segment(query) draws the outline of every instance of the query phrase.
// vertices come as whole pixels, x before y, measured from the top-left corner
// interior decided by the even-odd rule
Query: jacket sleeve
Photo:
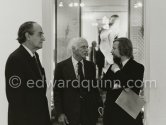
[[[98,107],[102,107],[103,106],[103,102],[101,97],[99,89],[100,89],[99,86],[98,88],[94,88],[95,94],[96,94]],[[96,70],[94,62],[92,67],[93,67],[94,76],[93,77],[95,78],[93,78],[96,84],[98,84],[99,84],[96,79]],[[99,85],[97,85],[97,86],[98,86]]]
[[[55,115],[55,119],[57,120],[59,116],[59,115],[63,113],[63,109],[62,104],[63,106],[62,102],[63,92],[63,88],[60,88],[59,86],[63,79],[62,74],[62,66],[61,68],[60,64],[57,64],[55,69],[54,78],[54,86],[53,90],[54,96],[54,109],[55,113],[54,111]]]
[[[116,79],[114,78],[115,74],[111,71],[111,68],[112,64],[107,71],[103,76],[103,77],[100,81],[100,86],[101,84],[100,88],[105,91],[107,91],[113,88],[113,79]]]
[[[140,89],[143,87],[143,82],[144,70],[144,66],[140,64],[141,65],[137,65],[137,66],[126,73],[122,71],[117,71],[115,74],[115,79],[116,79],[120,80],[121,86],[124,88],[129,88],[131,89],[138,94],[139,94]]]
[[[9,103],[9,106],[12,107],[12,112],[16,114],[11,118],[16,119],[21,119],[16,122],[18,123],[27,125],[28,124],[28,120],[26,114],[26,107],[25,109],[26,103],[26,81],[25,77],[24,66],[21,59],[15,56],[10,56],[7,61],[5,69],[6,88],[6,93],[7,99]]]

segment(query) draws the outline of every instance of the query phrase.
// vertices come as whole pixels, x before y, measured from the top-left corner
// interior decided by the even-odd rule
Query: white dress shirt
[[[22,43],[22,45],[27,51],[31,56],[32,58],[34,55],[31,50],[24,45]]]
[[[127,62],[128,62],[130,58],[127,59],[122,62],[122,66],[124,67]],[[115,73],[121,69],[118,67],[116,68],[115,68],[113,72]]]
[[[122,62],[123,68],[127,62],[128,62],[130,58],[127,59]]]
[[[72,61],[75,73],[77,79],[78,77],[78,62],[72,55]],[[84,65],[83,60],[79,61],[82,63],[82,68],[83,74],[85,77],[84,69]]]

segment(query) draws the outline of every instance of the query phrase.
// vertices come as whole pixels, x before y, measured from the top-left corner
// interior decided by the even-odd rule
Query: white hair
[[[69,53],[72,54],[72,50],[73,46],[75,48],[77,48],[78,44],[81,42],[86,42],[88,41],[84,38],[80,37],[75,37],[70,40],[67,48]]]

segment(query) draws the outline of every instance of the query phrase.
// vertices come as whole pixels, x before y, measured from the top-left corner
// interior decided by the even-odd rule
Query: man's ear
[[[30,36],[28,32],[25,33],[26,40],[30,40]]]

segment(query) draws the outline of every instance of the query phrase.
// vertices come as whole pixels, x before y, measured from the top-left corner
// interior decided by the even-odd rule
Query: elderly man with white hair
[[[71,39],[70,44],[72,55],[71,57],[57,64],[56,67],[54,77],[54,84],[55,82],[54,91],[54,95],[55,117],[59,123],[71,125],[96,125],[98,114],[98,108],[101,104],[101,100],[100,95],[98,90],[95,86],[95,75],[96,77],[95,65],[91,62],[86,60],[86,56],[88,55],[88,43],[86,39],[79,37]]]

